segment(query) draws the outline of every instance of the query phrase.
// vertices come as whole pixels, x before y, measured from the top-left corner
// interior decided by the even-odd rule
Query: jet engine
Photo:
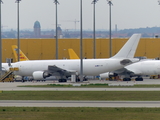
[[[100,74],[100,77],[103,78],[107,78],[117,76],[117,74],[116,73],[108,72],[106,73],[104,73]]]
[[[34,73],[32,74],[34,79],[37,80],[41,80],[47,78],[45,77],[50,77],[52,75],[47,72],[41,71],[34,71],[36,72],[32,72]]]

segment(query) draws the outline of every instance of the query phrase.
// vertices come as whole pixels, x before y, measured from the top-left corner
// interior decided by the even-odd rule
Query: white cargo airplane
[[[132,76],[133,77],[138,76],[135,80],[137,81],[141,81],[144,79],[140,76],[147,75],[159,75],[160,73],[160,60],[155,60],[147,59],[144,57],[142,57],[140,62],[137,62],[127,66],[123,68],[112,72],[108,72],[106,73],[100,74],[101,78],[109,78],[119,76],[121,78],[123,78],[123,81],[130,81]],[[79,58],[76,53],[75,53],[73,49],[68,49],[70,58],[75,59],[79,59]]]
[[[100,75],[101,78],[107,78],[119,76],[123,78],[124,81],[130,81],[132,77],[133,77],[137,76],[138,77],[134,79],[137,81],[143,81],[143,80],[142,76],[145,75],[159,75],[160,73],[160,60],[149,60],[145,59],[147,60],[142,60],[139,62],[134,63],[130,65],[124,67],[124,68],[111,72],[109,72],[101,74]]]
[[[72,76],[70,75],[75,74],[79,75],[80,73],[80,60],[75,60],[77,59],[73,60],[35,60],[23,61],[17,62],[12,64],[12,67],[18,67],[19,69],[19,71],[15,71],[14,73],[15,75],[26,76],[34,76],[32,77],[36,80],[40,80],[50,76],[55,76],[59,77],[59,82],[66,82],[66,78]],[[131,37],[116,55],[108,59],[84,59],[83,62],[83,74],[86,75],[98,75],[102,73],[108,72],[123,68],[125,66],[133,63],[139,61],[139,59],[137,59],[133,58],[141,36],[140,34],[135,34],[131,36]]]
[[[143,80],[142,76],[145,75],[159,75],[160,73],[160,60],[141,60],[141,61],[127,66],[125,67],[124,68],[124,69],[117,70],[113,72],[110,72],[99,75],[103,78],[107,78],[106,77],[108,73],[108,77],[113,75],[117,76],[118,75],[124,78],[122,79],[125,81],[130,81],[132,77],[137,76],[139,76],[134,80],[138,81],[142,81]]]

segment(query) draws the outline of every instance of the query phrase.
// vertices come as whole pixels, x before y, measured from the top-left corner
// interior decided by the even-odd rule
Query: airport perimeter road
[[[149,108],[160,107],[160,101],[47,101],[25,100],[0,100],[0,106],[3,107],[14,107],[12,106],[19,107],[147,107]]]
[[[4,88],[0,88],[0,90],[5,91],[160,91],[160,88],[77,88],[79,87],[75,88],[77,87],[73,88],[45,88],[29,87],[14,87],[8,88],[2,87]]]
[[[114,84],[160,84],[160,79],[154,79],[144,78],[144,81],[133,81],[135,80],[130,81],[126,82],[128,81],[116,81],[102,80],[89,80],[90,83],[101,83]]]
[[[4,84],[0,84],[0,90],[5,91],[160,91],[160,88],[81,88],[77,87],[73,88],[51,88],[35,87],[17,87],[15,84],[11,83],[7,84],[5,82]]]
[[[12,82],[14,83],[6,82],[0,82],[0,90],[7,91],[160,91],[160,88],[128,88],[130,87],[124,88],[81,88],[77,87],[73,88],[52,88],[36,87],[19,87],[17,86],[30,85],[44,85],[56,83],[57,84],[74,84],[69,82],[65,83],[60,83],[51,81],[47,81],[45,82],[23,82],[25,83],[19,82]],[[160,80],[158,78],[157,80],[151,79],[146,79],[143,81],[137,81],[139,82],[135,81],[126,82],[120,81],[108,81],[90,80],[89,83],[106,83],[114,85],[120,84],[121,85],[125,85],[142,84],[160,84]],[[82,83],[74,83],[77,84],[82,84]],[[84,83],[83,84],[87,84],[88,83]]]
[[[17,87],[20,85],[38,85],[43,83],[19,83],[18,83],[14,82],[16,83],[0,83],[0,90],[5,91],[160,91],[160,88],[128,88],[130,87],[126,88],[113,88],[115,87],[111,88],[82,88],[78,87],[70,88],[62,88],[64,87],[59,88],[55,88],[51,87],[53,88],[37,87]],[[45,82],[44,84],[46,84]]]

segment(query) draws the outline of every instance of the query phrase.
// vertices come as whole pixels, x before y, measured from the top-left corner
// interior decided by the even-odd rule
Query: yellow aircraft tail
[[[76,53],[75,53],[73,49],[68,49],[70,59],[80,59]],[[16,45],[12,45],[12,49],[15,57],[15,60],[18,61],[18,56],[17,49],[18,49]],[[24,61],[29,60],[21,50],[20,51],[20,61]]]
[[[73,49],[68,49],[70,59],[80,59],[74,51]]]
[[[15,57],[15,60],[18,61],[18,56],[17,49],[18,49],[16,45],[12,45],[12,49]],[[29,60],[21,50],[19,51],[20,57],[20,61],[24,61]]]

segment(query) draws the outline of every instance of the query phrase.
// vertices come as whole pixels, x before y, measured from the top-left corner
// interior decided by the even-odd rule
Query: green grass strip
[[[160,99],[160,91],[2,91],[4,92],[0,93],[0,100],[104,100],[109,101],[107,100],[124,101],[159,101]]]
[[[71,84],[54,84],[40,85],[29,85],[17,86],[20,87],[38,87],[53,88],[51,87],[56,88],[160,88],[160,84],[136,84],[133,86],[121,86],[123,85],[119,86],[108,86],[108,84],[104,83],[106,84],[95,83],[97,84],[81,84],[81,86],[76,86],[76,87]],[[123,83],[118,83],[121,84]],[[117,82],[116,84],[118,84]]]
[[[0,119],[3,120],[159,120],[160,116],[160,108],[82,108],[50,108],[32,107],[0,107]]]

